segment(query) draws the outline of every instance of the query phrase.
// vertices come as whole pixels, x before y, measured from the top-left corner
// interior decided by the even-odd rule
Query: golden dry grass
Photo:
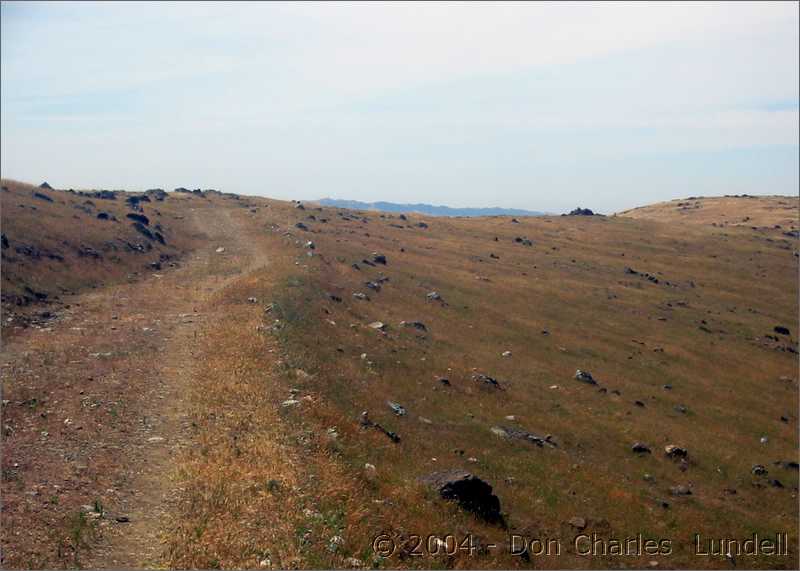
[[[691,553],[692,533],[716,537],[787,531],[792,546],[790,557],[745,559],[742,567],[797,567],[798,473],[773,464],[777,460],[797,460],[797,241],[783,233],[799,224],[778,202],[797,205],[796,198],[732,199],[724,210],[758,219],[757,228],[686,223],[671,205],[636,211],[637,217],[575,217],[448,219],[357,213],[248,198],[248,207],[213,197],[203,206],[235,221],[236,243],[253,251],[244,258],[218,262],[226,281],[208,300],[209,319],[195,344],[192,383],[179,404],[192,418],[191,444],[167,473],[181,494],[163,527],[164,564],[175,567],[348,567],[354,557],[367,567],[528,568],[646,567],[655,559],[662,568],[730,568],[723,558],[699,558]],[[416,481],[421,475],[452,467],[464,468],[491,482],[502,503],[509,530],[486,524],[436,497]],[[567,521],[576,516],[587,519],[586,533],[618,538],[642,536],[672,539],[672,556],[581,557],[569,549],[576,532]],[[414,536],[471,535],[484,547],[477,552],[417,557],[411,550]],[[508,533],[561,539],[563,555],[526,560],[506,554]],[[490,429],[500,424],[555,437],[555,450],[497,437]],[[394,537],[398,548],[390,558],[376,557],[371,541],[382,532]],[[399,444],[358,424],[362,411],[401,437]],[[689,449],[686,468],[663,456],[663,447],[670,442]],[[499,378],[503,390],[484,388],[471,378],[476,371]],[[577,368],[590,371],[607,393],[573,379]],[[361,262],[377,251],[387,255],[388,265],[372,267]],[[640,457],[629,450],[634,441],[648,442],[654,453]],[[673,498],[668,491],[672,485],[689,485],[693,495]],[[409,415],[396,417],[385,401],[401,402]],[[377,293],[364,286],[382,275],[389,278]],[[399,325],[414,319],[426,323],[427,333]],[[765,464],[769,478],[751,475],[753,464]],[[366,326],[377,319],[388,325],[385,335]],[[281,406],[295,388],[299,406]],[[426,300],[430,291],[440,292],[445,304]],[[774,333],[776,324],[790,328],[790,337]],[[353,292],[369,293],[370,301],[354,299]],[[783,489],[768,485],[771,478],[781,479]],[[516,237],[530,238],[532,247],[514,241]]]

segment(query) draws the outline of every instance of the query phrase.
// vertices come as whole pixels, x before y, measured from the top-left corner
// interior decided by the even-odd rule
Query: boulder
[[[592,216],[595,214],[591,209],[578,207],[569,212],[569,216]]]
[[[372,252],[372,262],[376,264],[380,264],[385,265],[387,264],[387,259],[385,255],[374,252],[373,254]]]
[[[421,483],[434,490],[445,500],[457,502],[461,508],[475,514],[482,519],[490,523],[503,523],[503,518],[500,512],[500,500],[492,493],[493,489],[490,484],[478,477],[466,471],[455,469],[440,472],[436,472],[420,478]]]
[[[783,335],[790,335],[790,331],[787,327],[783,326],[775,326],[774,328],[774,332]]]
[[[51,190],[54,188],[50,185],[46,181],[39,185],[39,188]]]

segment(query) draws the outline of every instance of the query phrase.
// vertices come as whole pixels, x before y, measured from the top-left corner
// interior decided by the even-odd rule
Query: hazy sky
[[[129,189],[199,187],[288,199],[326,197],[471,206],[506,206],[558,212],[580,205],[606,212],[693,194],[798,194],[798,72],[798,2],[681,4],[449,3],[358,4],[2,3],[1,176],[37,183],[46,180],[56,187]]]

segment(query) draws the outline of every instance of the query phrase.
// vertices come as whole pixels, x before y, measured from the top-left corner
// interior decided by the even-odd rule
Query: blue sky
[[[176,3],[1,3],[0,168],[3,177],[77,188],[207,187],[285,199],[333,197],[371,201],[426,202],[456,206],[501,206],[560,212],[581,204],[608,213],[651,202],[697,194],[798,194],[798,50],[798,3],[496,3],[492,4]]]

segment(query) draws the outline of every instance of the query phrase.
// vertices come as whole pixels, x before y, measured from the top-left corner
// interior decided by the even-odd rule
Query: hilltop
[[[171,193],[134,211],[120,193],[113,215],[122,222],[132,212],[160,222],[165,240],[146,253],[104,254],[103,263],[120,265],[101,280],[96,258],[69,255],[70,265],[10,252],[19,243],[66,255],[71,244],[143,240],[129,223],[90,227],[89,214],[74,207],[86,198],[63,191],[46,191],[52,203],[29,195],[39,190],[3,182],[2,225],[10,247],[3,250],[3,287],[46,289],[61,297],[4,305],[20,315],[48,310],[46,321],[4,320],[4,407],[4,566],[338,567],[574,568],[593,567],[730,568],[728,559],[693,556],[693,537],[746,537],[786,530],[789,556],[739,559],[742,567],[796,568],[798,531],[798,282],[797,197],[687,199],[609,216],[564,216],[455,218],[338,208],[216,193]],[[492,486],[498,511],[447,501],[429,484],[447,470],[465,470]],[[671,554],[580,555],[572,542],[581,532],[610,540],[639,536],[670,539]],[[562,541],[561,557],[508,555],[508,533]],[[469,548],[433,553],[418,538],[469,538]],[[39,205],[48,217],[39,225],[32,210],[25,226],[11,219],[17,203]],[[375,538],[385,535],[395,547],[390,554],[375,552]],[[163,253],[174,255],[175,267],[148,268]],[[83,234],[73,210],[93,233]]]

